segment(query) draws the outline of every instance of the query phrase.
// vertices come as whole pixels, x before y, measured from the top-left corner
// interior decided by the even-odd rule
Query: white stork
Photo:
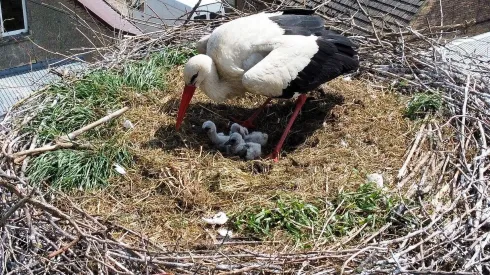
[[[311,10],[291,9],[272,13],[261,13],[233,20],[218,27],[209,35],[203,37],[197,44],[199,54],[189,59],[184,68],[185,87],[183,92],[176,123],[177,130],[179,129],[196,88],[198,87],[209,97],[215,101],[221,102],[234,97],[243,95],[247,92],[266,96],[267,100],[250,118],[240,124],[248,128],[253,127],[253,121],[273,98],[282,99],[297,98],[295,110],[282,136],[274,150],[268,157],[277,161],[280,151],[293,123],[306,100],[306,93],[339,76],[357,69],[360,64],[353,44],[347,37],[325,29],[325,21]]]

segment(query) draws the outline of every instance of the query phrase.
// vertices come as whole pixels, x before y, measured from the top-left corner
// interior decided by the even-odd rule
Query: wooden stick
[[[66,139],[66,141],[70,141],[74,139],[85,132],[94,128],[101,124],[108,122],[108,121],[121,115],[128,110],[129,110],[129,107],[124,107],[88,125],[83,127],[83,128],[77,130],[70,133],[65,137],[60,137],[60,139]]]
[[[119,116],[125,112],[130,108],[125,107],[115,112],[108,115],[90,124],[70,133],[66,136],[57,138],[55,144],[49,144],[42,147],[37,148],[23,151],[12,154],[10,157],[15,159],[21,156],[27,155],[31,155],[59,149],[64,149],[73,147],[90,148],[92,147],[85,145],[81,145],[70,142],[74,139],[85,132],[94,128],[99,125],[107,122],[114,118]]]
[[[32,155],[49,151],[53,151],[59,149],[65,149],[77,146],[84,148],[91,148],[90,146],[86,146],[80,145],[73,143],[63,143],[59,142],[53,145],[49,145],[49,144],[42,147],[37,148],[23,151],[12,154],[12,158],[16,158],[27,155]]]
[[[409,163],[412,156],[417,148],[420,141],[424,133],[424,130],[426,126],[425,122],[421,127],[419,131],[412,147],[402,167],[399,171],[397,178],[400,179],[404,176],[407,171],[407,167]]]
[[[77,237],[77,238],[72,241],[67,245],[63,247],[58,250],[53,252],[48,255],[48,258],[52,258],[66,251],[73,246],[80,240],[80,236]]]
[[[423,157],[421,159],[417,164],[410,174],[398,183],[397,186],[399,188],[403,187],[406,183],[407,182],[414,176],[427,161],[432,155],[432,154],[430,151],[429,153],[425,153]]]
[[[465,151],[466,153],[465,146],[465,136],[466,118],[467,106],[469,90],[470,82],[470,76],[468,73],[467,78],[467,80],[465,89],[464,94],[464,100],[462,109],[462,113],[461,132],[461,143],[462,159],[465,163],[467,165],[465,157],[466,156]]]
[[[382,42],[379,37],[378,33],[376,29],[377,29],[374,23],[374,22],[371,17],[367,12],[362,5],[359,0],[356,0],[358,5],[362,12],[368,19],[369,20],[371,25],[373,29],[373,32],[379,44],[383,49],[384,47],[384,46]]]
[[[189,13],[187,18],[182,25],[183,26],[185,26],[189,21],[195,12],[199,7],[201,3],[202,0],[198,0],[194,7],[192,9]]]

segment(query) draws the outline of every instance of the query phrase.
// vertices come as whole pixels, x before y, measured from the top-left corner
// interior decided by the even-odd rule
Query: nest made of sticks
[[[413,198],[416,207],[401,204],[395,213],[402,218],[410,213],[409,230],[392,231],[393,223],[388,223],[375,232],[349,243],[362,231],[362,227],[331,247],[315,251],[266,253],[228,245],[225,239],[206,249],[190,251],[154,242],[139,233],[86,212],[64,193],[44,187],[34,187],[26,182],[24,174],[31,155],[39,151],[78,146],[71,140],[84,131],[127,111],[124,109],[69,135],[69,139],[58,139],[37,150],[35,136],[20,134],[20,130],[33,115],[32,111],[40,100],[51,102],[41,92],[16,105],[3,121],[1,169],[2,216],[0,220],[2,241],[0,248],[2,260],[1,274],[8,274],[49,272],[55,274],[77,273],[152,274],[185,273],[208,274],[223,270],[223,274],[256,273],[298,273],[317,274],[333,272],[348,273],[364,272],[372,273],[451,274],[472,274],[487,271],[489,232],[487,227],[490,217],[488,194],[488,158],[487,139],[489,132],[488,110],[490,103],[490,74],[478,57],[465,57],[466,65],[445,60],[431,52],[437,47],[445,48],[437,40],[437,34],[424,34],[408,27],[401,27],[398,32],[375,34],[371,37],[351,36],[360,45],[361,69],[354,77],[385,87],[398,88],[407,93],[419,91],[441,96],[446,107],[446,122],[442,123],[429,117],[423,120],[400,168],[395,182],[398,190],[405,197]],[[171,44],[180,44],[195,40],[226,20],[215,20],[212,24],[188,23],[184,26],[169,28],[156,35],[145,35],[123,39],[114,47],[105,49],[104,60],[93,67],[117,68],[129,60],[138,60]],[[326,18],[330,26],[352,26],[352,19]],[[123,232],[122,237],[116,240],[113,232]],[[56,197],[57,205],[53,205],[51,195]]]

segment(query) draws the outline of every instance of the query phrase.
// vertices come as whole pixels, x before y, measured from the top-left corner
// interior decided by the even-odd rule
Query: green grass
[[[156,66],[162,67],[167,70],[171,69],[173,66],[185,64],[190,57],[197,55],[197,51],[192,47],[181,47],[175,50],[171,50],[161,51],[152,55],[152,59],[154,60]]]
[[[107,186],[109,178],[117,173],[113,167],[114,162],[127,168],[131,163],[131,156],[127,148],[124,146],[107,145],[97,150],[75,150],[69,149],[53,151],[44,153],[33,160],[27,171],[28,177],[31,183],[38,185],[44,182],[50,183],[51,187],[62,190],[79,189],[92,189]]]
[[[367,183],[360,186],[356,191],[347,192],[341,191],[332,202],[332,209],[337,209],[333,217],[333,222],[324,227],[328,235],[340,237],[346,235],[350,232],[357,229],[367,223],[366,230],[378,228],[385,224],[389,216],[391,210],[394,206],[395,200],[386,194],[373,183]]]
[[[127,92],[147,93],[157,90],[164,91],[166,86],[165,73],[174,66],[183,64],[194,52],[187,48],[172,49],[168,48],[152,55],[146,59],[125,64],[120,70],[111,70],[103,69],[91,71],[81,79],[71,84],[65,83],[53,86],[47,92],[47,103],[43,104],[42,108],[22,130],[38,137],[38,146],[47,143],[62,135],[67,134],[101,118],[125,105]],[[43,154],[34,158],[27,172],[32,183],[36,184],[45,181],[49,182],[55,187],[64,188],[90,188],[107,185],[108,178],[113,175],[112,163],[119,163],[130,158],[127,148],[110,148],[111,142],[107,143],[115,134],[115,126],[118,121],[111,121],[102,127],[98,127],[83,134],[80,138],[87,142],[95,144],[108,144],[99,149],[82,151],[74,150],[60,150]],[[112,144],[118,143],[114,140]]]
[[[174,66],[182,64],[193,52],[184,48],[181,52],[177,50],[162,51],[153,55],[149,59],[126,64],[121,71],[101,70],[92,71],[82,79],[70,85],[66,84],[51,87],[46,93],[57,99],[55,104],[48,103],[30,122],[24,130],[38,134],[40,143],[52,140],[56,137],[80,128],[89,123],[94,121],[123,106],[125,101],[124,92],[128,90],[141,93],[148,92],[155,89],[160,90],[165,90],[165,73]],[[104,138],[108,133],[98,129],[89,132],[86,136],[98,138]]]
[[[405,111],[405,116],[413,120],[424,116],[428,113],[433,113],[439,111],[442,107],[443,101],[441,95],[437,93],[433,94],[427,93],[419,93],[414,95],[412,99],[409,102]]]
[[[272,230],[283,230],[288,233],[296,240],[316,239],[321,234],[322,238],[327,239],[345,236],[366,224],[365,231],[376,230],[385,224],[390,219],[395,200],[386,194],[373,183],[362,184],[356,191],[338,193],[334,198],[329,199],[330,207],[321,209],[317,205],[321,204],[305,202],[298,199],[278,199],[274,206],[270,208],[250,208],[235,214],[231,218],[235,229],[240,232],[258,237],[270,236]]]
[[[111,72],[93,72],[83,79],[72,85],[66,85],[54,86],[48,91],[56,100],[55,102],[43,107],[42,111],[35,116],[24,130],[38,133],[41,142],[51,141],[56,137],[80,128],[106,115],[110,110],[114,110],[123,106],[121,87],[119,77]],[[101,133],[97,134],[96,130],[89,133],[99,137]]]
[[[297,239],[300,239],[304,237],[304,232],[309,228],[311,228],[318,219],[318,208],[312,204],[301,201],[297,199],[285,199],[279,198],[273,208],[252,209],[239,214],[233,217],[235,228],[256,235],[270,235],[272,229],[278,228],[285,230]]]

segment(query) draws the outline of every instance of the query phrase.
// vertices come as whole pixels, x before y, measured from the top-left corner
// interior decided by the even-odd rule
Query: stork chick
[[[245,136],[244,139],[245,142],[251,142],[261,144],[259,145],[264,146],[267,144],[268,138],[268,134],[256,131],[255,131]]]
[[[228,154],[230,153],[230,146],[224,144],[229,140],[229,136],[227,136],[222,133],[217,133],[216,125],[211,121],[207,121],[203,123],[202,128],[207,134],[211,141],[219,150]]]
[[[231,126],[230,131],[230,135],[233,133],[238,133],[241,135],[245,142],[251,142],[260,144],[261,146],[265,146],[267,142],[268,138],[268,134],[257,131],[251,132],[249,135],[248,129],[245,127],[237,123],[233,123]]]
[[[230,135],[235,132],[240,133],[241,136],[244,137],[249,134],[249,132],[247,128],[237,123],[233,123],[230,128]]]
[[[257,158],[261,156],[262,152],[261,151],[261,145],[257,143],[251,142],[245,142],[241,135],[238,133],[231,133],[229,140],[224,144],[231,146],[230,149],[231,153],[245,158],[247,160],[252,160]]]

